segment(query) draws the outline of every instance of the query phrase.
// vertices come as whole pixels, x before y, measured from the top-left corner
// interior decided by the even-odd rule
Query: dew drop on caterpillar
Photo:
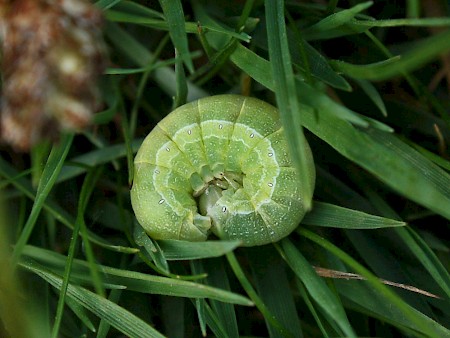
[[[201,99],[179,107],[162,120],[145,139],[135,158],[134,180],[131,195],[132,205],[138,221],[148,234],[155,239],[173,239],[193,241],[203,241],[212,233],[224,240],[240,240],[243,246],[254,246],[275,242],[291,233],[298,225],[305,213],[303,206],[299,179],[288,153],[286,141],[277,108],[257,99],[235,95],[219,95]],[[311,153],[308,147],[309,161],[309,174],[314,182],[315,172]]]

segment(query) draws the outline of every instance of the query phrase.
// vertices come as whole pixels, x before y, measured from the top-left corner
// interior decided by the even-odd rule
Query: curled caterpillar
[[[179,107],[158,123],[144,141],[135,158],[134,180],[130,197],[138,222],[153,239],[173,239],[193,241],[204,241],[211,232],[222,239],[241,241],[243,246],[254,246],[275,242],[291,233],[298,225],[305,213],[302,201],[300,181],[289,156],[286,141],[277,108],[257,99],[235,95],[219,95],[201,99]],[[312,156],[308,146],[309,162],[309,174],[313,183],[315,174]]]

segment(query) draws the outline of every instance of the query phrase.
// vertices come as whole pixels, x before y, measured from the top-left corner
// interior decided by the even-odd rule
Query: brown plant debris
[[[0,34],[2,53],[1,65],[2,77],[2,90],[0,127],[2,139],[13,146],[17,150],[25,151],[43,138],[55,138],[61,129],[78,130],[87,126],[94,111],[99,108],[99,98],[96,82],[99,75],[103,72],[105,65],[105,47],[100,29],[102,22],[101,12],[86,0],[0,0]]]
[[[319,267],[313,267],[318,275],[325,278],[345,279],[350,280],[366,280],[366,278],[362,276],[357,274],[328,269]],[[379,279],[380,282],[387,285],[403,289],[408,291],[417,293],[428,297],[433,298],[439,299],[440,297],[427,291],[418,288],[413,286],[394,282],[383,279]]]

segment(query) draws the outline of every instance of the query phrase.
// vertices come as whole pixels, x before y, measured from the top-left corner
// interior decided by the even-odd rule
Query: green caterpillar
[[[205,241],[210,232],[222,239],[241,240],[243,246],[261,245],[277,241],[286,236],[296,228],[305,214],[301,193],[301,183],[290,159],[278,111],[272,106],[258,99],[234,95],[219,95],[201,99],[179,107],[160,122],[145,139],[135,158],[134,180],[130,197],[138,222],[153,239],[174,239],[192,241]],[[315,174],[312,156],[308,146],[309,162],[309,175],[314,179]]]

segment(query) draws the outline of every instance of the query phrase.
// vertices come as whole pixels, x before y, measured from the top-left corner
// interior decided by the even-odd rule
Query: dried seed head
[[[101,12],[86,0],[0,0],[0,35],[2,51],[2,60],[3,90],[1,104],[1,138],[18,150],[27,150],[40,139],[57,136],[60,129],[81,129],[89,124],[92,113],[99,108],[99,97],[96,82],[99,75],[103,72],[106,62],[106,50],[100,30],[102,21]]]

